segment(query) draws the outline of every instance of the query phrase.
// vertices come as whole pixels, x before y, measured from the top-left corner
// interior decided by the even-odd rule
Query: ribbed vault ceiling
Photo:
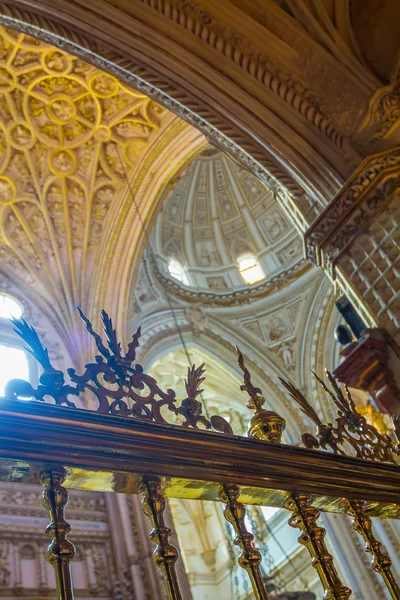
[[[130,214],[133,194],[128,193],[127,179],[131,180],[131,190],[139,195],[138,188],[149,183],[162,153],[169,146],[171,159],[169,168],[173,171],[175,157],[179,155],[179,148],[187,148],[190,156],[192,140],[202,138],[195,129],[144,95],[128,87],[110,75],[57,48],[19,32],[0,27],[0,251],[1,271],[15,286],[19,298],[30,296],[67,335],[80,326],[75,306],[89,310],[93,308],[109,263],[122,264],[128,254],[122,241],[125,234],[134,242],[128,228],[137,211]],[[117,256],[116,243],[121,243],[121,257]],[[116,289],[123,289],[124,282],[119,280]],[[186,142],[178,136],[188,135]],[[140,227],[133,228],[140,236]]]

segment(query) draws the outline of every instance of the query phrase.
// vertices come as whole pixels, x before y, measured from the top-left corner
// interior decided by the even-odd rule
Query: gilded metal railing
[[[317,378],[336,406],[339,414],[334,424],[324,424],[305,397],[290,383],[282,382],[293,399],[316,426],[316,433],[303,435],[304,448],[281,444],[286,422],[276,413],[265,409],[261,391],[253,386],[242,355],[238,350],[239,363],[244,375],[242,390],[249,394],[248,405],[254,412],[249,424],[248,437],[235,436],[228,422],[219,416],[204,417],[198,396],[204,377],[203,366],[189,369],[186,385],[187,398],[178,405],[174,391],[162,391],[154,380],[135,362],[140,330],[134,335],[124,355],[108,315],[103,312],[102,316],[106,339],[106,345],[85,316],[81,315],[100,353],[81,376],[69,368],[70,385],[65,383],[64,373],[54,368],[35,331],[22,320],[14,321],[15,329],[43,369],[37,389],[23,380],[13,380],[6,386],[7,397],[0,400],[0,479],[17,482],[40,482],[44,486],[43,503],[50,516],[47,532],[51,539],[46,558],[55,569],[58,599],[70,600],[74,597],[71,574],[75,548],[67,538],[70,529],[64,514],[68,498],[67,487],[143,495],[143,511],[153,526],[150,536],[155,543],[154,562],[162,571],[168,596],[172,600],[182,599],[176,568],[179,552],[170,542],[171,531],[164,521],[165,499],[171,497],[210,500],[224,503],[224,516],[236,532],[235,542],[240,548],[239,564],[248,574],[256,599],[265,600],[269,598],[260,569],[261,556],[246,525],[246,504],[284,506],[290,513],[289,524],[300,531],[299,542],[307,548],[324,589],[324,600],[343,600],[351,597],[351,590],[341,581],[325,542],[325,530],[317,523],[321,511],[346,513],[352,517],[354,529],[362,536],[372,557],[372,568],[381,575],[392,597],[400,600],[400,592],[391,568],[391,560],[383,551],[373,532],[371,517],[400,517],[400,469],[398,465],[399,445],[388,435],[382,435],[358,413],[348,391],[343,392],[328,373],[329,386]],[[77,409],[72,399],[89,391],[99,404],[94,410]],[[182,425],[169,425],[164,415],[164,410],[181,417]],[[55,402],[41,402],[49,397]]]

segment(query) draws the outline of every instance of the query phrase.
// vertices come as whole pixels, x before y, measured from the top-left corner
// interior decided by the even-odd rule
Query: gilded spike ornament
[[[204,363],[196,369],[195,364],[188,368],[188,373],[185,385],[187,396],[182,402],[180,407],[176,410],[176,414],[182,415],[185,419],[183,423],[183,427],[190,427],[199,428],[199,425],[206,429],[214,428],[217,431],[233,435],[233,431],[229,423],[224,419],[218,415],[211,416],[209,420],[202,415],[203,404],[196,398],[204,391],[200,387],[205,380],[204,376],[205,372]]]
[[[249,423],[248,430],[248,436],[257,439],[262,440],[270,444],[280,444],[281,440],[286,424],[285,420],[277,413],[263,408],[265,401],[260,389],[254,386],[251,381],[251,377],[250,373],[245,365],[243,355],[237,347],[238,363],[243,373],[244,384],[240,386],[240,389],[247,392],[250,398],[246,406],[255,411]]]
[[[162,494],[162,488],[160,479],[156,477],[144,477],[139,484],[139,492],[143,497],[143,511],[149,518],[153,527],[149,537],[156,543],[156,547],[153,556],[154,563],[162,570],[168,596],[168,600],[182,600],[182,597],[176,572],[175,564],[179,557],[178,550],[168,541],[171,534],[171,529],[166,526],[164,521],[165,499]]]
[[[66,477],[66,472],[63,466],[42,471],[40,478],[42,484],[45,488],[42,497],[42,504],[49,512],[50,522],[46,529],[46,534],[52,538],[52,541],[48,547],[46,553],[46,560],[54,567],[57,590],[57,596],[58,600],[73,600],[74,596],[72,583],[71,566],[71,562],[75,556],[75,546],[66,538],[70,530],[70,525],[65,519],[65,507],[68,501],[68,492],[62,485]]]
[[[25,349],[41,366],[43,371],[39,379],[39,386],[35,389],[29,382],[19,379],[10,380],[5,391],[6,396],[12,398],[31,398],[43,401],[45,397],[54,399],[56,404],[75,408],[76,406],[67,396],[79,396],[87,392],[99,402],[94,411],[166,424],[164,413],[168,412],[184,416],[183,427],[210,429],[218,432],[233,435],[232,428],[225,419],[217,415],[207,418],[202,415],[202,403],[196,398],[203,391],[199,388],[204,379],[204,364],[197,368],[193,365],[188,371],[188,376],[185,382],[188,397],[177,407],[176,391],[169,389],[163,392],[153,377],[144,373],[141,365],[136,362],[136,353],[141,333],[140,327],[134,334],[124,354],[111,318],[105,310],[101,311],[101,319],[105,336],[105,342],[100,334],[95,331],[92,324],[78,307],[79,314],[85,325],[88,333],[93,337],[99,354],[95,356],[95,361],[85,365],[85,372],[79,376],[73,368],[68,368],[68,374],[73,385],[66,384],[63,372],[55,369],[50,362],[48,350],[42,344],[36,331],[22,319],[12,319],[14,330],[25,343]]]
[[[366,543],[365,550],[371,554],[373,558],[371,563],[374,570],[381,575],[391,595],[394,600],[400,600],[400,589],[396,581],[392,572],[392,561],[382,550],[382,545],[374,536],[372,528],[372,521],[365,513],[364,502],[357,500],[349,500],[347,503],[347,513],[353,517],[353,528],[362,536]]]
[[[326,532],[324,528],[318,526],[317,521],[320,514],[318,510],[311,505],[310,497],[304,494],[298,494],[290,497],[287,501],[285,507],[293,512],[289,520],[289,525],[295,528],[299,528],[302,532],[298,539],[299,542],[307,548],[312,558],[312,565],[317,571],[324,589],[324,593],[323,600],[347,600],[351,595],[351,590],[342,584],[333,562],[333,558],[328,551],[324,541]]]
[[[381,433],[372,425],[357,410],[348,388],[345,385],[345,393],[340,387],[328,370],[326,370],[326,375],[331,385],[331,389],[314,372],[313,374],[319,384],[325,392],[333,401],[337,410],[336,424],[323,424],[315,410],[301,392],[291,383],[280,378],[281,383],[286,389],[291,397],[299,405],[302,412],[310,418],[316,425],[316,435],[306,433],[301,436],[305,447],[317,449],[321,448],[326,449],[330,448],[335,454],[346,455],[352,454],[357,458],[397,464],[396,456],[399,455],[399,449],[390,437]]]
[[[240,493],[240,487],[233,484],[226,484],[221,486],[219,494],[220,500],[225,503],[224,516],[232,525],[236,534],[234,543],[241,548],[241,553],[238,560],[239,565],[248,572],[256,600],[269,600],[269,596],[266,590],[260,570],[261,556],[260,552],[254,547],[253,542],[254,537],[247,529],[245,523],[246,510],[244,505],[238,501]]]

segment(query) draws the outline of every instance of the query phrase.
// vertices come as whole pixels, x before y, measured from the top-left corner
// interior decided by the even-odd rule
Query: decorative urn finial
[[[249,372],[244,363],[244,358],[238,347],[237,349],[238,359],[238,363],[243,372],[244,383],[239,389],[247,392],[249,396],[247,407],[255,411],[248,425],[248,436],[257,439],[262,440],[270,444],[280,444],[286,425],[286,421],[278,413],[263,408],[265,401],[260,389],[255,387],[251,382],[251,377]]]

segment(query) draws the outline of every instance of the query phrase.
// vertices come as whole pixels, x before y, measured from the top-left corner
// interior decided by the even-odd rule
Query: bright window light
[[[10,317],[21,318],[23,311],[21,304],[16,300],[7,294],[0,293],[0,318],[12,318]]]
[[[17,378],[22,379],[29,380],[29,370],[27,358],[25,353],[22,349],[0,345],[0,396],[4,396],[5,384],[11,379]]]
[[[168,268],[169,272],[172,277],[185,284],[188,284],[188,279],[183,266],[180,262],[175,259],[171,259],[169,263]]]
[[[261,510],[266,521],[267,521],[273,517],[279,510],[279,508],[265,506],[261,506]]]
[[[265,273],[263,269],[259,263],[256,257],[252,255],[247,255],[238,258],[238,267],[241,275],[246,282],[246,283],[251,284],[258,282],[265,278]]]

